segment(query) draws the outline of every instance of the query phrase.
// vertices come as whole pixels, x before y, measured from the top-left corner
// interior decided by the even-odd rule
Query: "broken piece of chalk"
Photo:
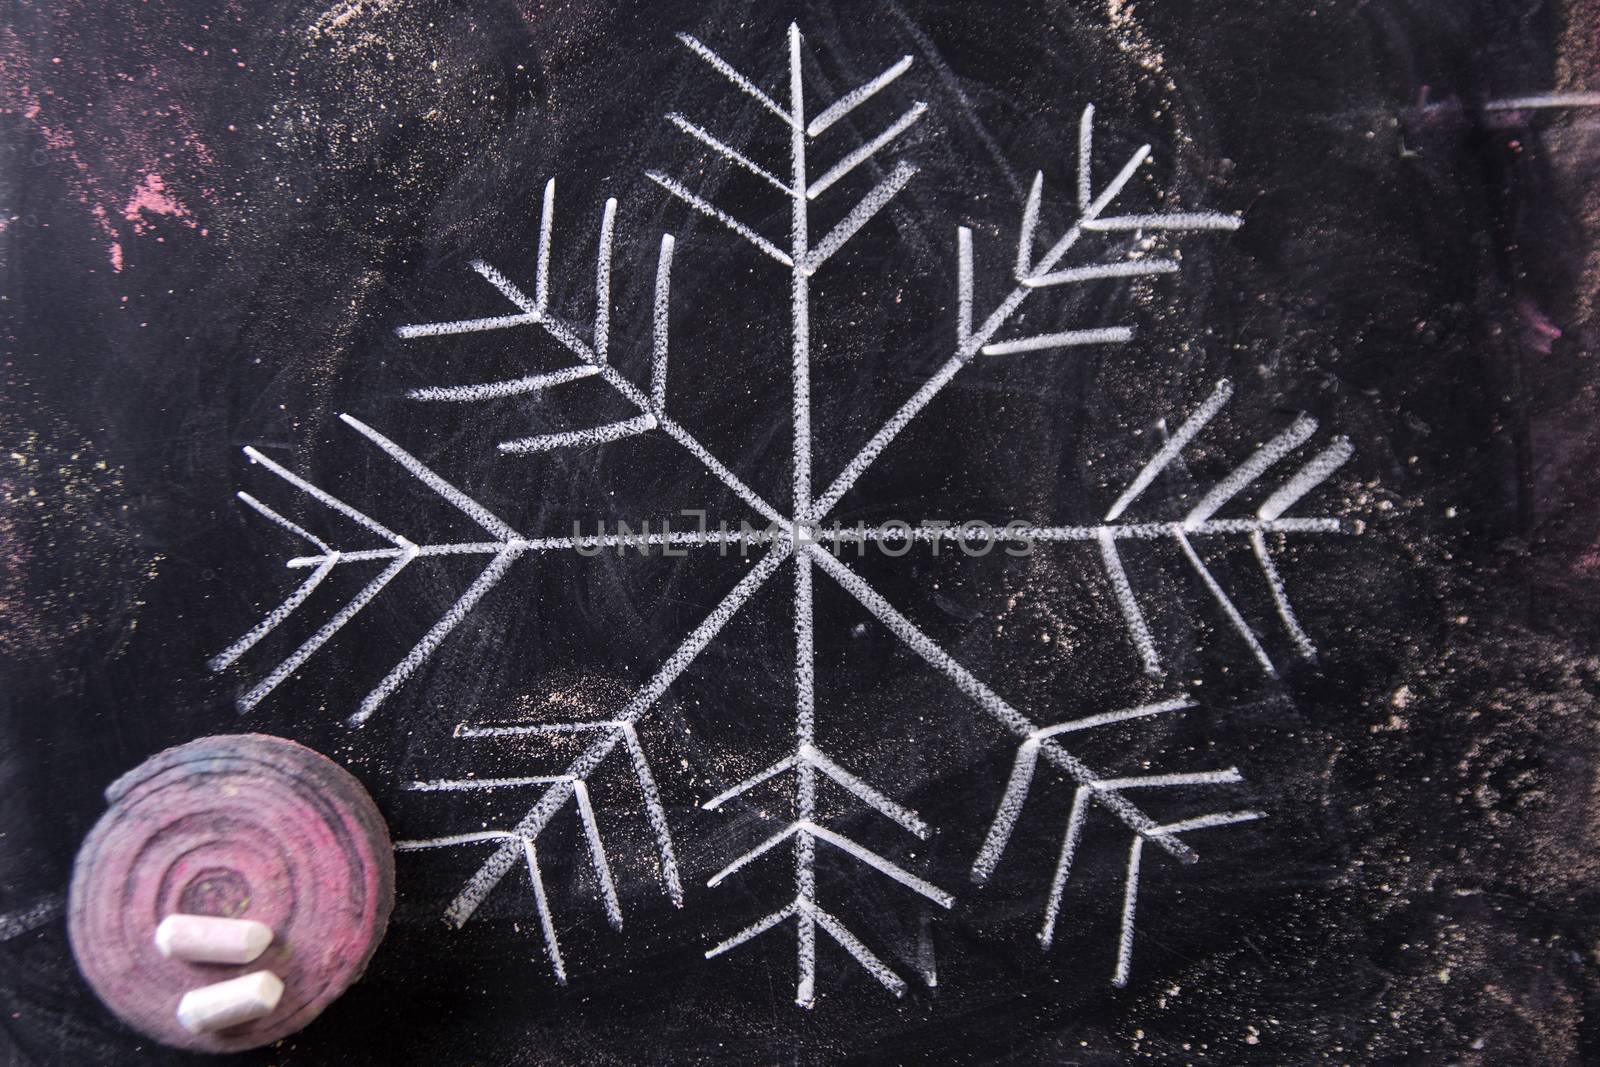
[[[284,990],[283,982],[272,971],[262,970],[236,978],[191,990],[181,998],[176,1014],[180,1024],[192,1034],[206,1034],[259,1019],[270,1014],[276,1009]]]
[[[274,939],[272,929],[259,921],[180,913],[167,915],[157,927],[154,937],[156,946],[164,957],[200,963],[243,964],[256,960]]]

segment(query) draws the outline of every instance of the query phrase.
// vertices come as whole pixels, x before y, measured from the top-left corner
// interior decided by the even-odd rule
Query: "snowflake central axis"
[[[708,879],[711,888],[792,841],[795,894],[785,905],[706,951],[714,958],[793,919],[797,938],[797,1004],[815,1003],[818,927],[896,996],[905,982],[819,901],[816,860],[819,843],[861,862],[942,908],[952,907],[952,894],[819,822],[817,797],[824,779],[920,839],[934,832],[921,817],[850,770],[817,743],[814,584],[822,572],[1018,741],[1016,763],[972,872],[978,883],[992,875],[1016,824],[1040,758],[1077,787],[1039,938],[1049,947],[1082,826],[1093,802],[1132,833],[1115,983],[1127,981],[1142,846],[1148,842],[1181,861],[1197,859],[1182,834],[1260,818],[1259,811],[1228,811],[1159,822],[1123,795],[1134,789],[1185,789],[1240,781],[1235,769],[1124,777],[1102,775],[1062,745],[1064,734],[1191,707],[1185,697],[1043,725],[1013,706],[936,643],[825,545],[833,509],[912,420],[974,359],[1129,342],[1134,329],[1111,324],[997,341],[1029,294],[1057,287],[1172,273],[1178,261],[1148,256],[1137,245],[1121,259],[1070,268],[1060,264],[1085,234],[1154,234],[1235,230],[1238,217],[1209,212],[1109,215],[1151,150],[1143,145],[1098,192],[1092,173],[1094,107],[1085,107],[1079,131],[1076,216],[1063,234],[1036,258],[1043,180],[1037,175],[1021,215],[1011,289],[988,316],[975,318],[973,232],[956,229],[957,319],[953,352],[818,494],[813,484],[810,278],[913,180],[916,165],[900,160],[819,240],[811,240],[810,204],[913,127],[928,109],[920,101],[813,179],[807,152],[824,133],[897,81],[912,65],[909,55],[808,119],[799,29],[788,28],[787,103],[780,103],[693,36],[679,40],[721,76],[788,128],[788,174],[781,178],[681,114],[666,119],[726,161],[781,191],[790,204],[787,250],[662,172],[647,177],[697,212],[721,224],[787,270],[790,282],[793,440],[790,498],[783,510],[767,502],[668,413],[668,326],[674,237],[663,234],[657,259],[648,392],[611,363],[611,271],[617,200],[604,204],[596,259],[594,319],[588,330],[553,311],[549,297],[555,182],[544,188],[533,297],[484,261],[471,266],[517,310],[511,314],[400,327],[401,338],[429,338],[499,329],[539,328],[577,360],[571,366],[515,379],[412,390],[422,402],[494,402],[597,376],[638,412],[612,423],[501,441],[502,454],[534,454],[662,432],[772,526],[762,532],[699,531],[527,538],[389,438],[347,414],[341,418],[492,539],[419,545],[251,448],[245,454],[306,496],[386,541],[385,547],[341,551],[245,492],[240,500],[317,550],[287,562],[312,574],[260,623],[211,662],[217,671],[230,667],[303,604],[336,566],[383,564],[367,585],[238,701],[244,711],[260,703],[415,560],[463,554],[490,558],[472,583],[349,717],[358,726],[377,711],[524,555],[615,546],[761,547],[757,561],[631,698],[608,721],[461,725],[462,739],[569,733],[594,737],[561,775],[412,782],[418,791],[536,788],[543,791],[519,822],[507,829],[397,842],[401,850],[493,846],[447,910],[447,921],[461,926],[515,866],[527,865],[551,967],[560,982],[567,976],[535,846],[544,829],[571,801],[582,823],[608,921],[620,929],[623,915],[586,782],[620,744],[628,754],[656,843],[663,888],[679,907],[684,893],[666,816],[636,727],[730,620],[786,564],[793,563],[795,707],[792,750],[783,759],[705,803],[712,810],[774,781],[792,780],[792,813],[788,823]],[[1225,505],[1311,437],[1317,424],[1304,415],[1226,475],[1180,520],[1131,522],[1122,515],[1229,400],[1232,387],[1224,381],[1147,462],[1098,524],[988,529],[989,539],[1095,543],[1131,639],[1147,671],[1160,675],[1159,652],[1119,553],[1118,542],[1168,540],[1178,548],[1265,672],[1276,670],[1257,635],[1193,547],[1198,539],[1248,537],[1280,617],[1302,656],[1315,653],[1290,606],[1267,537],[1343,530],[1337,518],[1285,518],[1285,512],[1334,473],[1352,453],[1341,437],[1290,476],[1249,519],[1217,518]],[[881,543],[973,537],[970,531],[880,528],[851,530],[853,540]]]

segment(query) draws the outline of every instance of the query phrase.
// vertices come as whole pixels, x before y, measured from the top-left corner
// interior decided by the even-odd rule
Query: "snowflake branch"
[[[776,544],[730,591],[613,719],[597,726],[631,726],[641,719],[740,609],[792,553],[792,544],[786,541]],[[557,783],[551,785],[514,829],[521,838],[535,839],[572,794],[571,781],[585,780],[626,737],[623,729],[599,729],[600,736],[570,765]],[[447,910],[447,920],[456,926],[463,925],[516,861],[516,848],[507,842],[487,858],[476,874],[468,881]],[[509,729],[489,727],[480,730]]]
[[[396,331],[400,337],[427,337],[454,332],[465,323],[474,331],[537,325],[576,357],[580,365],[549,373],[477,385],[434,387],[412,391],[412,399],[482,401],[541,390],[596,374],[639,411],[641,415],[600,426],[505,441],[498,447],[505,453],[530,453],[609,442],[660,429],[695,456],[708,471],[763,517],[780,524],[787,521],[665,411],[667,314],[673,239],[664,235],[658,258],[652,336],[652,377],[650,394],[638,388],[609,362],[611,252],[617,202],[608,198],[603,214],[596,260],[596,307],[591,341],[587,341],[570,325],[548,312],[549,247],[553,223],[555,184],[552,178],[546,185],[542,208],[535,298],[531,299],[513,282],[489,264],[475,260],[472,267],[522,313],[486,319],[403,326]]]
[[[1334,518],[1302,520],[1293,528],[1276,527],[1269,531],[1262,523],[1281,523],[1283,513],[1333,474],[1354,453],[1349,441],[1340,437],[1296,472],[1258,508],[1256,519],[1218,522],[1212,516],[1311,438],[1317,430],[1317,421],[1303,414],[1216,482],[1179,522],[1159,526],[1155,535],[1171,538],[1268,677],[1276,677],[1277,670],[1260,639],[1196,550],[1192,538],[1206,534],[1246,533],[1281,619],[1303,658],[1314,659],[1315,649],[1293,613],[1283,581],[1265,543],[1265,533],[1338,531],[1344,527]],[[1143,466],[1105,515],[1107,523],[1118,518],[1224,407],[1232,394],[1231,384],[1223,379],[1208,398]],[[1100,539],[1103,565],[1128,629],[1148,674],[1160,673],[1160,656],[1113,538],[1103,533]]]
[[[978,707],[1014,734],[1027,741],[1037,729],[1037,724],[1008,703],[941,648],[846,565],[820,548],[809,546],[805,550],[816,564],[890,629],[893,634],[937,670],[949,677]],[[1097,783],[1101,776],[1053,740],[1039,741],[1039,751],[1053,764],[1081,784]],[[1132,829],[1151,832],[1157,824],[1135,806],[1119,797],[1106,800],[1107,807]],[[1189,848],[1171,837],[1155,834],[1152,839],[1176,857],[1192,863],[1197,858]]]
[[[969,361],[981,353],[1000,355],[1047,346],[1054,338],[1072,338],[1073,333],[1030,339],[1026,342],[1000,342],[989,348],[994,336],[1035,289],[1108,277],[1131,276],[1135,268],[1125,267],[1131,275],[1077,270],[1053,273],[1056,266],[1118,196],[1150,154],[1148,144],[1133,152],[1116,176],[1096,196],[1092,196],[1091,152],[1094,109],[1086,106],[1080,125],[1079,216],[1039,261],[1032,258],[1032,246],[1037,225],[1042,176],[1037,177],[1023,209],[1016,261],[1017,284],[979,327],[973,329],[970,231],[958,227],[958,328],[956,352],[879,429],[808,509],[807,520],[824,519],[884,450]],[[1236,216],[1208,213],[1175,213],[1136,217],[1146,222],[1141,228],[1182,232],[1236,229],[1241,222]],[[1121,333],[1101,335],[1100,341],[1122,342],[1128,338]],[[1171,273],[1164,267],[1140,270],[1136,273]]]
[[[806,130],[808,137],[815,138],[897,79],[911,67],[913,59],[910,55],[906,55],[873,79],[845,93],[811,120]]]

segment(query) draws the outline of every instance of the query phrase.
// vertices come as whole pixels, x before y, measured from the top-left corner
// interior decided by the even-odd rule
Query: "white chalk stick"
[[[176,1012],[179,1023],[193,1034],[206,1034],[243,1024],[269,1015],[277,1008],[284,989],[282,981],[271,971],[263,970],[236,978],[191,990],[182,997]]]
[[[155,931],[155,943],[162,955],[171,959],[205,963],[242,964],[254,961],[273,941],[273,931],[260,921],[175,913],[164,918]]]

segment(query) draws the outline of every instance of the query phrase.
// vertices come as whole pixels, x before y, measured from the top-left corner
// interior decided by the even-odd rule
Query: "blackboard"
[[[4,22],[0,254],[6,351],[0,405],[0,1042],[10,1063],[178,1062],[115,1021],[75,974],[60,913],[74,853],[115,777],[168,744],[248,729],[299,739],[348,767],[371,791],[401,846],[394,923],[366,978],[303,1033],[241,1062],[471,1063],[1577,1063],[1594,1056],[1597,500],[1594,14],[1579,2],[962,2],[185,4],[9,4]],[[678,542],[579,552],[620,522]]]

